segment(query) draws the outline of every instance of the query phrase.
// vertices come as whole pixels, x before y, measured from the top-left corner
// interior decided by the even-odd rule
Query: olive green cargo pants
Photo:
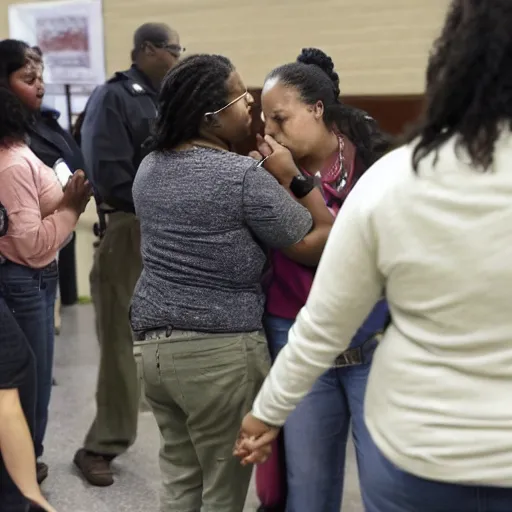
[[[233,450],[244,415],[251,410],[253,402],[269,370],[270,358],[265,337],[261,333],[211,334],[186,331],[174,331],[168,337],[142,345],[142,363],[146,396],[153,411],[161,433],[160,465],[162,477],[160,512],[243,512],[252,470],[251,465],[242,467],[239,460],[233,456]]]

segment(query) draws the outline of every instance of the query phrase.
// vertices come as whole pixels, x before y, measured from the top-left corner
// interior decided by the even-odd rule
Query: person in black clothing
[[[35,154],[48,166],[52,168],[56,161],[62,158],[66,163],[72,172],[84,169],[85,165],[81,151],[70,132],[62,128],[58,121],[60,117],[60,112],[44,105],[42,105],[38,116],[35,117],[30,134],[30,147]]]
[[[81,150],[70,132],[62,128],[58,121],[61,115],[59,111],[43,105],[35,118],[29,134],[30,140],[30,148],[45,164],[52,168],[59,159],[64,160],[73,174],[77,170],[83,170],[85,166]],[[59,298],[56,303],[55,316],[55,324],[56,334],[60,333],[60,304],[71,305],[77,302],[78,295],[77,291],[76,272],[75,245],[76,238],[74,233],[73,237],[67,245],[61,249],[58,260],[59,274]]]
[[[99,228],[100,243],[96,250],[90,277],[92,299],[95,308],[97,333],[101,348],[100,366],[96,397],[97,413],[82,448],[75,454],[74,461],[88,482],[97,486],[108,486],[114,482],[110,462],[133,444],[136,436],[140,391],[129,320],[129,306],[135,285],[141,272],[140,227],[135,215],[132,196],[132,186],[136,171],[145,154],[142,145],[149,136],[151,123],[157,114],[157,95],[161,82],[166,74],[178,61],[182,51],[178,34],[165,24],[149,23],[138,28],[134,35],[133,64],[129,70],[117,73],[105,84],[96,89],[87,103],[81,129],[81,144],[89,180],[93,183],[100,221]]]
[[[36,477],[36,466],[33,440],[32,436],[35,404],[35,366],[34,357],[27,340],[6,303],[0,290],[0,453],[0,512],[24,512],[31,503],[43,510],[53,511],[41,494]]]
[[[70,132],[62,128],[59,122],[60,112],[43,104],[35,117],[30,136],[30,149],[47,165],[52,168],[56,161],[62,158],[73,173],[78,170],[83,170],[85,165],[79,145]],[[60,330],[60,304],[67,305],[75,304],[78,298],[76,274],[75,246],[76,238],[73,234],[71,241],[60,251],[58,263],[59,271],[59,290],[60,294],[55,313],[56,320],[55,325],[57,334]],[[42,51],[37,47],[32,48],[42,59]]]
[[[83,159],[79,146],[69,132],[63,129],[58,121],[62,113],[58,111],[42,104],[38,117],[36,116],[30,145],[33,152],[47,165],[51,167],[62,157],[72,172],[85,169]],[[59,275],[59,294],[57,298],[55,310],[55,333],[60,334],[60,305],[74,305],[78,299],[76,272],[76,260],[75,253],[76,237],[74,233],[72,239],[60,252],[58,261]],[[43,59],[43,54],[38,46],[31,47]]]

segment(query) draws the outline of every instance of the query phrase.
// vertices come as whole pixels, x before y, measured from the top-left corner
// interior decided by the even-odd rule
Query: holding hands
[[[277,438],[280,429],[275,427],[271,427],[256,418],[249,412],[243,420],[239,438],[235,446],[234,455],[240,458],[242,465],[253,464],[260,464],[265,462],[269,457],[271,453],[271,443]]]

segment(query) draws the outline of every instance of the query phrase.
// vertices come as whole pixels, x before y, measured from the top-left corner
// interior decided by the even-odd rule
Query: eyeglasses
[[[223,107],[215,111],[205,113],[205,117],[214,116],[218,114],[224,110],[228,108],[242,99],[250,95],[249,91],[245,91],[243,94],[233,100]]]
[[[165,50],[178,58],[186,51],[186,48],[179,46],[181,45],[173,44],[167,44],[163,46]]]
[[[177,44],[169,44],[163,43],[161,44],[152,44],[156,47],[164,50],[171,54],[177,58],[180,58],[181,54],[185,52],[186,50],[187,49]]]

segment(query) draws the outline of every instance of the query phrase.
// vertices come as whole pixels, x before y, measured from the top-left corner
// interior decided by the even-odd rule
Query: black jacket
[[[43,161],[47,166],[52,167],[58,159],[63,158],[66,162],[72,172],[80,169],[84,170],[84,160],[80,148],[69,132],[63,129],[58,122],[60,115],[58,111],[46,107],[42,107],[40,112],[37,116],[29,132],[29,144],[31,149],[39,159]]]
[[[81,143],[89,179],[93,185],[98,203],[104,202],[114,209],[129,212],[134,212],[132,193],[132,187],[136,172],[146,153],[141,147],[150,134],[151,124],[157,114],[157,92],[146,77],[134,65],[128,71],[118,72],[107,82],[94,91],[86,106],[85,115],[81,130]]]

